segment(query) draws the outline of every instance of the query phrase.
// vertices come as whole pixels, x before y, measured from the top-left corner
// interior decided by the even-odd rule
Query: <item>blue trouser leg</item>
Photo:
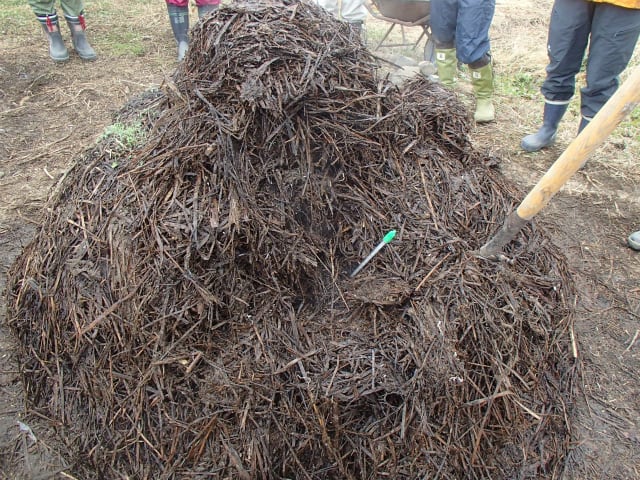
[[[540,90],[547,101],[560,102],[568,102],[575,92],[575,79],[580,70],[589,39],[590,43],[587,65],[587,86],[581,90],[582,115],[591,119],[618,88],[618,76],[626,67],[633,53],[640,31],[640,10],[623,8],[608,4],[597,4],[582,0],[555,0],[550,23],[548,48],[549,54],[549,64],[547,68],[547,76]]]
[[[547,101],[563,103],[567,103],[575,93],[575,79],[580,70],[591,31],[592,18],[595,4],[584,0],[556,0],[553,5],[548,36],[548,47],[549,63],[546,69],[547,76],[540,90]]]
[[[462,63],[472,64],[481,60],[486,56],[490,49],[489,30],[495,10],[495,0],[431,0],[431,13],[430,24],[434,40],[438,48],[456,48],[457,57]]]
[[[430,25],[433,38],[437,48],[455,48],[455,38],[458,9],[458,0],[431,0],[430,15]]]
[[[495,11],[495,0],[460,0],[456,33],[456,46],[458,58],[462,63],[469,64],[473,64],[483,59],[488,53],[490,49],[489,30]]]
[[[581,89],[581,113],[584,119],[590,120],[610,98],[619,86],[619,76],[627,66],[633,54],[640,32],[640,10],[623,8],[608,4],[597,4],[593,18],[591,40],[586,70],[587,85]]]

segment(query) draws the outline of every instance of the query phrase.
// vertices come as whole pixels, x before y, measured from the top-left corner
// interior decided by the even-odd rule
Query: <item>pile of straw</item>
[[[399,89],[377,74],[377,62],[345,25],[309,2],[232,4],[200,22],[193,32],[190,53],[160,94],[148,96],[125,112],[148,132],[144,143],[124,151],[107,138],[78,161],[50,198],[46,222],[8,273],[8,321],[20,339],[25,386],[30,409],[55,423],[68,443],[75,473],[106,478],[372,479],[555,478],[561,473],[570,438],[568,416],[573,396],[575,372],[569,346],[574,289],[564,260],[538,225],[525,228],[505,253],[513,262],[493,263],[473,255],[513,208],[517,192],[494,167],[496,162],[471,148],[467,112],[455,96],[440,86],[418,78]],[[399,233],[354,279],[349,274],[391,228]]]

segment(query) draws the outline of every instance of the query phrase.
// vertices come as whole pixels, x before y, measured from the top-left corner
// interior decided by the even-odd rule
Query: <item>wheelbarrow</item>
[[[382,47],[399,47],[410,46],[416,50],[422,39],[426,39],[423,56],[424,60],[435,63],[435,45],[431,37],[430,20],[430,0],[364,0],[364,6],[374,18],[387,22],[391,24],[387,30],[383,37],[374,49],[374,51]],[[423,30],[417,41],[413,42],[407,42],[404,27],[419,27]],[[391,33],[399,25],[402,33],[402,43],[385,43]]]

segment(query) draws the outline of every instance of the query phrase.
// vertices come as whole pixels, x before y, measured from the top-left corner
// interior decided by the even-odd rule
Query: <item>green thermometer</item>
[[[386,234],[382,240],[365,259],[362,263],[360,263],[350,276],[352,278],[381,250],[384,246],[392,241],[396,234],[396,230],[391,230]]]

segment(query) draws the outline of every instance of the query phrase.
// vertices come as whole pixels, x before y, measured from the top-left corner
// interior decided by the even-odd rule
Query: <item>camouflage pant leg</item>
[[[55,0],[29,0],[29,4],[34,12],[37,16],[44,16],[52,14],[55,12]],[[68,16],[76,17],[83,11],[84,5],[83,0],[61,0],[60,2],[63,13]]]

